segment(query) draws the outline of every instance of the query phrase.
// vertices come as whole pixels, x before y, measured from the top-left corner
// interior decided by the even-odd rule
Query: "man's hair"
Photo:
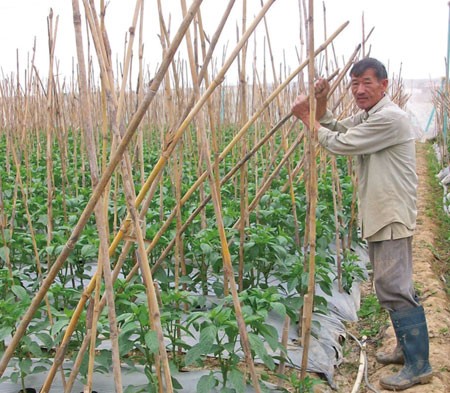
[[[362,75],[367,69],[373,69],[376,76],[378,80],[386,79],[388,78],[386,69],[384,65],[378,60],[374,58],[367,57],[359,61],[354,64],[350,71],[350,76],[354,76],[358,77]]]

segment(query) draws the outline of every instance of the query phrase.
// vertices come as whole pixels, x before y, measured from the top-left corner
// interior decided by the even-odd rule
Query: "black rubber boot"
[[[397,333],[394,328],[394,331],[396,335],[396,341],[397,341],[395,349],[391,352],[380,352],[376,353],[375,357],[377,362],[381,364],[387,365],[390,364],[404,364],[404,360],[403,351],[398,339]],[[392,325],[394,325],[394,323],[391,318]]]
[[[405,363],[404,367],[396,374],[381,378],[380,383],[381,387],[388,390],[399,391],[406,389],[414,385],[428,383],[432,377],[432,369],[429,360],[429,340],[427,326],[423,307],[421,306],[390,313],[396,335],[403,352]]]
[[[377,362],[381,364],[387,365],[390,364],[404,364],[404,359],[403,352],[401,347],[397,342],[397,345],[393,351],[391,352],[380,352],[376,353],[375,357]]]

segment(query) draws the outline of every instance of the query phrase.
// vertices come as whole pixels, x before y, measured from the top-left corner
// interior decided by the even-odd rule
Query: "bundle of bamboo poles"
[[[160,318],[157,286],[152,275],[172,251],[174,258],[176,287],[185,271],[182,235],[199,214],[202,227],[206,227],[205,206],[212,201],[222,252],[225,293],[231,293],[248,371],[256,392],[260,389],[238,295],[243,286],[244,244],[250,213],[258,208],[259,201],[283,168],[287,168],[288,178],[284,191],[289,190],[294,216],[296,211],[294,183],[306,179],[308,204],[305,240],[296,234],[296,242],[308,250],[309,283],[302,312],[302,341],[305,350],[301,366],[303,378],[306,372],[314,289],[315,239],[315,215],[317,199],[317,173],[321,165],[332,164],[337,250],[348,247],[352,239],[340,239],[338,212],[343,206],[335,161],[319,150],[313,129],[297,134],[288,108],[299,90],[308,88],[311,96],[312,83],[304,85],[306,68],[311,82],[319,72],[318,64],[325,64],[327,70],[340,68],[337,59],[329,62],[327,48],[348,24],[343,24],[315,50],[313,0],[309,1],[308,7],[299,6],[305,19],[300,31],[308,37],[306,56],[292,72],[277,71],[271,53],[270,33],[265,17],[275,0],[267,0],[249,25],[243,0],[242,23],[237,43],[219,69],[213,61],[217,43],[235,2],[230,0],[213,36],[207,41],[202,23],[201,0],[194,0],[188,10],[185,0],[180,0],[183,18],[175,35],[170,35],[161,2],[157,1],[163,60],[146,87],[143,62],[144,0],[136,1],[119,84],[115,83],[120,71],[114,73],[105,24],[106,8],[103,0],[98,11],[93,0],[82,1],[89,42],[93,45],[99,70],[98,86],[94,84],[94,70],[85,55],[82,20],[79,0],[72,0],[78,64],[70,84],[61,83],[54,69],[58,19],[49,14],[48,23],[50,68],[45,86],[32,60],[24,86],[9,77],[0,84],[2,106],[1,131],[6,137],[5,169],[7,173],[16,173],[14,204],[20,197],[26,207],[28,191],[32,185],[32,166],[28,152],[35,149],[38,158],[47,156],[47,246],[52,245],[54,228],[52,205],[57,187],[51,158],[55,142],[61,155],[61,190],[65,207],[65,189],[70,184],[67,167],[82,168],[75,175],[82,187],[92,187],[91,196],[56,260],[48,258],[43,270],[30,211],[26,210],[40,286],[0,361],[0,376],[4,372],[38,307],[45,300],[49,321],[52,317],[47,292],[70,255],[93,212],[99,240],[97,270],[84,291],[62,339],[41,392],[48,392],[66,354],[69,342],[83,310],[90,306],[88,329],[65,389],[69,392],[77,375],[85,351],[89,351],[89,366],[86,390],[92,391],[98,317],[107,304],[116,392],[122,392],[121,370],[113,286],[131,249],[137,248],[136,264],[127,277],[128,282],[139,271],[145,286],[151,326],[160,341],[157,369],[160,391],[172,392],[173,388]],[[239,265],[237,275],[231,261],[227,231],[223,218],[221,186],[233,180],[240,203],[241,218],[232,226],[239,231]],[[253,68],[253,85],[247,85],[247,45],[256,27],[262,22],[265,26],[273,83]],[[354,111],[346,91],[346,74],[353,61],[362,54],[358,45],[334,81],[332,101],[335,109],[344,114]],[[159,187],[161,225],[151,241],[145,239],[145,218]],[[138,32],[139,64],[139,83],[136,92],[126,87],[131,74],[135,32]],[[186,157],[198,163],[198,177],[183,196],[183,163]],[[163,176],[171,176],[177,204],[168,215],[164,215]],[[176,234],[157,258],[150,264],[149,256],[172,223],[176,224]],[[4,246],[14,230],[14,216],[6,217],[0,198],[0,218]],[[222,81],[237,58],[239,67],[239,85],[224,86]],[[182,208],[195,193],[199,198],[197,209],[183,222]],[[156,159],[148,171],[144,155],[144,143],[156,147]],[[189,73],[184,74],[185,64],[174,56],[183,41],[187,48]],[[116,196],[119,191],[125,195],[127,217],[120,216]],[[248,165],[261,166],[262,178],[249,179]],[[221,130],[232,126],[239,129],[231,140],[226,140]],[[248,192],[249,181],[257,184],[257,192],[250,203]],[[222,174],[220,164],[227,159],[234,164],[229,172]],[[108,206],[112,197],[114,205],[113,226],[109,226]],[[292,157],[300,150],[304,152],[303,159],[295,164]],[[278,132],[283,140],[279,150],[273,139]],[[67,151],[69,137],[75,140],[73,152]],[[353,212],[356,216],[356,194],[353,195]],[[12,261],[7,260],[8,270],[12,276]],[[185,80],[192,81],[192,88],[186,86]],[[69,219],[64,213],[64,223],[68,225]]]

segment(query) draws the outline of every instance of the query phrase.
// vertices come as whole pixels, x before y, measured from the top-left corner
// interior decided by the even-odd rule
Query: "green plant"
[[[53,339],[48,332],[49,328],[48,321],[44,319],[34,319],[28,327],[27,334],[23,336],[15,350],[14,354],[17,359],[17,368],[11,373],[10,378],[15,383],[20,382],[22,389],[25,391],[26,386],[25,381],[27,376],[33,374],[42,372],[48,369],[50,362],[48,358],[54,345]],[[28,307],[31,301],[30,296],[26,289],[20,285],[13,284],[4,298],[0,299],[1,328],[2,340],[2,345],[4,339],[15,333],[16,324],[20,317]],[[37,314],[42,315],[42,308]]]
[[[210,310],[203,312],[194,312],[187,320],[187,325],[200,332],[199,341],[187,351],[185,359],[186,366],[193,364],[198,364],[202,365],[205,357],[210,354],[218,361],[221,378],[219,379],[213,371],[201,378],[197,387],[197,392],[210,392],[212,388],[221,385],[221,392],[244,392],[246,383],[244,376],[240,368],[241,358],[237,352],[242,351],[238,337],[239,331],[234,309],[231,303],[231,297],[227,297]],[[281,301],[282,297],[274,287],[265,290],[254,288],[240,292],[239,298],[242,304],[242,311],[246,325],[249,330],[248,335],[253,357],[258,358],[271,370],[275,369],[274,357],[268,353],[264,343],[268,343],[273,351],[280,350],[285,351],[280,344],[277,330],[268,323],[268,313],[273,310],[283,317],[286,315],[286,308]],[[230,390],[231,385],[235,390]]]
[[[361,320],[361,324],[363,325],[360,329],[360,334],[368,336],[373,338],[377,336],[382,326],[386,325],[387,319],[387,314],[384,309],[382,309],[378,301],[378,300],[374,294],[368,294],[362,301],[360,309],[358,312],[358,315]]]
[[[178,368],[181,368],[182,362],[182,351],[186,350],[190,347],[182,338],[183,333],[192,336],[192,335],[188,328],[185,326],[184,322],[186,311],[204,305],[204,296],[194,296],[188,292],[171,289],[161,293],[162,308],[161,313],[161,322],[165,337],[170,341],[169,349],[172,355],[172,360]]]
[[[225,388],[230,382],[240,393],[245,385],[243,375],[238,366],[240,362],[240,358],[236,352],[236,346],[239,332],[237,324],[233,314],[233,310],[226,302],[222,302],[210,310],[205,312],[196,312],[190,315],[187,320],[187,326],[199,331],[199,341],[186,352],[185,361],[186,366],[194,364],[198,364],[202,365],[205,357],[209,354],[213,355],[217,360],[220,367],[222,378],[222,387]],[[203,392],[204,386],[217,386],[220,380],[216,378],[214,371],[200,380],[196,391]]]
[[[116,303],[119,313],[117,320],[120,327],[119,342],[120,354],[126,364],[133,370],[141,372],[135,365],[142,365],[148,382],[145,388],[145,392],[158,392],[159,383],[153,369],[159,349],[159,342],[156,331],[151,328],[146,294],[144,285],[139,283],[126,284],[125,280],[117,280],[115,287],[118,292]],[[180,338],[179,329],[185,329],[180,320],[182,314],[181,309],[177,309],[172,302],[176,301],[182,304],[190,304],[191,300],[186,293],[180,293],[176,292],[164,294],[163,299],[165,303],[161,310],[161,322],[166,337],[170,339],[173,357],[172,363],[179,367],[180,362],[177,348],[186,348],[187,346]],[[174,388],[182,388],[176,379],[172,378]],[[132,387],[138,390],[143,387]],[[126,293],[122,290],[126,288]]]
[[[344,290],[348,293],[350,293],[354,282],[357,281],[363,281],[365,278],[364,270],[357,264],[358,260],[358,256],[350,251],[348,250],[344,253],[344,257],[342,263],[342,286]]]
[[[293,389],[292,392],[297,393],[314,393],[314,386],[324,383],[320,379],[314,378],[307,376],[303,379],[300,378],[297,373],[294,372],[290,374],[288,381]]]
[[[304,294],[307,292],[309,275],[304,266],[305,262],[303,255],[288,256],[284,261],[277,264],[274,274],[280,281],[279,288],[281,293],[285,292],[286,296],[283,303],[287,306],[288,315],[291,309],[295,309],[299,310],[303,305]],[[324,250],[323,255],[316,254],[316,274],[315,281],[325,293],[331,296],[332,280],[331,274],[332,270],[327,260],[327,254]],[[327,313],[327,302],[325,298],[318,295],[314,295],[314,305],[315,311]],[[289,316],[295,320],[297,316],[293,314]]]
[[[247,236],[247,240],[244,245],[245,257],[245,275],[244,280],[246,289],[256,286],[268,287],[270,278],[273,273],[274,267],[277,263],[284,261],[288,254],[288,250],[292,248],[286,236],[280,235],[278,229],[271,227],[258,224],[246,229]]]

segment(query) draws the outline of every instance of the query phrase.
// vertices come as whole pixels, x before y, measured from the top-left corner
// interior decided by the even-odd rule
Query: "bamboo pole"
[[[54,126],[53,117],[53,102],[54,104],[53,94],[55,89],[53,75],[54,53],[55,49],[58,20],[58,16],[56,19],[56,24],[53,29],[53,11],[51,8],[47,19],[49,47],[49,66],[47,90],[47,108],[46,147],[46,155],[47,177],[46,181],[47,187],[47,246],[50,246],[53,236],[53,206],[54,189],[53,182],[53,161],[52,157],[53,151],[53,131]],[[51,266],[50,255],[48,255],[48,269]],[[52,321],[51,313],[49,315],[50,321]]]
[[[144,4],[145,4],[144,0],[141,3],[140,19],[139,30],[139,59],[138,86],[137,85],[138,92],[137,101],[138,105],[143,99],[144,91],[143,59],[144,47],[143,41],[144,11]],[[145,180],[144,159],[144,148],[143,127],[141,126],[138,130],[138,141],[137,145],[139,149],[137,154],[138,158],[140,172],[140,176],[141,184],[144,184]]]
[[[244,288],[243,284],[244,262],[244,247],[246,235],[245,229],[248,219],[243,219],[247,216],[248,194],[248,189],[247,185],[248,179],[248,169],[247,164],[241,165],[240,174],[239,192],[240,198],[240,213],[243,218],[238,229],[240,238],[239,245],[239,256],[238,279],[239,290],[242,291]],[[241,68],[239,76],[239,86],[241,94],[240,125],[244,124],[248,120],[247,111],[247,93],[246,72],[247,50],[247,43],[243,48],[241,53]],[[246,31],[247,3],[245,0],[243,1],[242,22],[242,31]],[[245,157],[248,147],[248,143],[246,138],[242,138],[240,156]],[[265,17],[263,19],[265,22]]]
[[[107,192],[95,208],[96,218],[100,234],[99,264],[98,273],[99,277],[96,281],[96,291],[94,301],[94,321],[92,328],[87,384],[86,388],[90,391],[92,387],[97,330],[97,315],[99,315],[100,285],[102,270],[104,271],[105,291],[108,304],[108,317],[110,328],[110,336],[112,348],[112,358],[114,378],[117,392],[122,392],[122,381],[121,376],[120,353],[118,339],[119,334],[116,319],[112,277],[108,251],[109,248],[108,241],[106,198]],[[122,93],[117,102],[111,87],[114,85],[110,61],[109,52],[109,46],[107,39],[106,32],[103,32],[102,38],[98,36],[103,27],[97,20],[95,7],[92,1],[90,1],[90,7],[84,0],[86,16],[87,14],[92,35],[96,44],[97,56],[100,62],[106,70],[103,81],[107,81],[109,78],[109,83],[104,83],[103,86],[106,91],[107,101],[110,105],[111,115],[116,120],[112,124],[113,131],[118,129],[117,125],[120,121],[120,117],[121,113],[118,109],[123,102]],[[119,139],[118,134],[115,138]],[[140,9],[136,7],[137,11]]]
[[[307,294],[304,299],[303,308],[302,339],[303,351],[301,365],[301,377],[303,380],[306,376],[306,371],[308,363],[308,357],[312,314],[313,310],[315,286],[315,262],[316,240],[316,217],[317,195],[317,179],[316,156],[315,152],[317,141],[317,130],[314,129],[316,104],[314,91],[315,65],[313,61],[314,47],[314,5],[313,0],[309,0],[308,12],[308,19],[309,43],[308,48],[310,61],[308,68],[309,101],[310,109],[310,122],[311,128],[306,130],[306,142],[308,145],[308,154],[307,159],[309,164],[308,173],[309,177],[308,186],[309,204],[308,208],[309,228],[310,233],[308,237],[309,249],[308,288]]]

